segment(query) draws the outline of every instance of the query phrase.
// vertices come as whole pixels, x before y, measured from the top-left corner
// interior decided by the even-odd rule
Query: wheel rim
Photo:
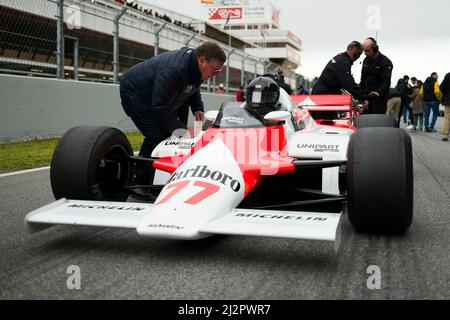
[[[128,160],[128,152],[122,145],[112,145],[103,158],[99,160],[95,184],[99,189],[105,199],[116,199],[119,195],[124,193],[123,187],[128,184],[131,174],[131,168],[130,163]]]

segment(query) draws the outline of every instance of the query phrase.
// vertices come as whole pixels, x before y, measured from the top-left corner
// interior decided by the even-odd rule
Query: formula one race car
[[[192,138],[169,137],[154,150],[151,159],[133,156],[132,148],[124,134],[115,128],[83,126],[71,129],[61,139],[54,153],[51,168],[51,185],[57,201],[28,214],[25,219],[28,231],[35,232],[56,224],[98,226],[136,229],[139,235],[153,237],[179,239],[199,239],[215,234],[245,235],[331,241],[338,240],[341,214],[346,205],[350,223],[360,232],[388,234],[404,234],[412,222],[413,202],[412,140],[405,131],[395,127],[395,121],[383,115],[362,115],[354,124],[318,125],[306,108],[298,107],[284,90],[278,88],[270,77],[260,77],[253,80],[246,92],[247,102],[242,104],[233,102],[223,104],[220,110],[206,112],[209,128]],[[131,185],[134,174],[134,165],[137,161],[148,163],[149,170],[156,169],[153,185],[146,187],[159,194],[153,203],[137,203],[125,202],[136,186]],[[343,99],[340,95],[328,99]]]

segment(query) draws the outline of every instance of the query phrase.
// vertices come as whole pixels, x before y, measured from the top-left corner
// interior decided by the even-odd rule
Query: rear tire
[[[132,182],[134,169],[127,157],[133,154],[132,148],[127,138],[120,130],[110,127],[88,126],[79,126],[71,129],[63,135],[54,152],[51,164],[50,176],[52,189],[56,199],[65,198],[70,199],[125,202],[129,194],[122,188]]]
[[[363,128],[376,127],[387,127],[398,128],[398,121],[393,117],[389,115],[377,114],[370,114],[366,115],[362,115],[358,116],[355,120],[355,127],[359,129]]]
[[[403,130],[394,128],[366,128],[357,131],[351,136],[348,151],[347,181],[348,191],[348,212],[349,220],[357,231],[370,233],[393,234],[404,234],[412,223],[413,213],[413,170],[411,137]]]

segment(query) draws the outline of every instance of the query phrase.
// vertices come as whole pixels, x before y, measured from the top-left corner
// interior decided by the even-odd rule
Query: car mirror
[[[216,119],[218,115],[219,111],[217,110],[214,110],[206,112],[205,117],[206,120],[209,121],[214,122]]]
[[[291,119],[291,113],[287,111],[274,111],[265,115],[264,120],[268,123],[277,123]]]

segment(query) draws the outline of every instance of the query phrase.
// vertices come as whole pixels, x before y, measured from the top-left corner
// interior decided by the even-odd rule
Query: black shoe
[[[442,141],[448,141],[448,138],[442,138]]]

